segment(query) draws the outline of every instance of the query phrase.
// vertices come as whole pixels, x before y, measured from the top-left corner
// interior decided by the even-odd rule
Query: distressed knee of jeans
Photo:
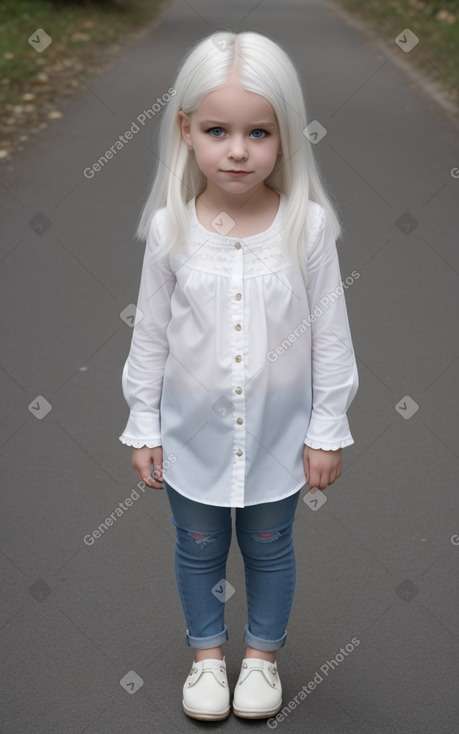
[[[267,543],[272,542],[276,540],[280,537],[281,533],[277,531],[275,532],[269,532],[255,533],[252,537],[257,541],[261,543]]]
[[[208,535],[189,532],[187,532],[187,536],[195,541],[197,545],[205,546],[211,543],[215,542],[216,538]]]

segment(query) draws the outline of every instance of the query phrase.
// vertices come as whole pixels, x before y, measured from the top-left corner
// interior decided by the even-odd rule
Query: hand
[[[144,481],[146,485],[155,489],[164,489],[164,486],[162,473],[163,451],[161,446],[150,448],[146,447],[138,448],[132,448],[131,461],[137,476],[140,480]],[[153,463],[154,469],[153,476],[151,476],[151,466]]]
[[[311,489],[310,491],[314,493],[313,488],[323,490],[329,485],[333,483],[342,473],[342,449],[334,450],[313,449],[305,444],[304,455],[304,468],[306,480]]]

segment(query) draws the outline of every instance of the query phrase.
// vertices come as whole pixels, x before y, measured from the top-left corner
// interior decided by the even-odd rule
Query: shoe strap
[[[253,671],[260,671],[272,688],[277,686],[279,679],[276,663],[271,663],[263,659],[251,658],[247,658],[242,661],[241,670],[238,682],[242,683],[250,674]]]
[[[219,684],[223,686],[227,685],[227,677],[225,660],[213,659],[206,659],[196,663],[194,661],[188,677],[188,685],[191,686],[196,684],[204,672],[211,672]]]

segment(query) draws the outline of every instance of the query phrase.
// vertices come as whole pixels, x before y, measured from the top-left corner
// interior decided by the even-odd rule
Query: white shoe
[[[183,708],[185,713],[192,718],[203,720],[219,720],[224,719],[230,714],[230,698],[225,659],[221,660],[209,658],[198,662],[194,662],[183,688]]]
[[[265,718],[276,715],[282,706],[282,688],[277,669],[277,664],[262,659],[252,658],[245,658],[242,662],[239,678],[234,690],[233,703],[233,713],[237,716],[244,718]]]

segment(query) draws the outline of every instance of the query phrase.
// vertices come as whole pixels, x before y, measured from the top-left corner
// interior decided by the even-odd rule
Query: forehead
[[[256,118],[276,122],[276,115],[270,103],[262,96],[245,90],[237,84],[231,83],[223,86],[206,94],[195,112],[196,117],[211,119],[217,118],[222,120],[233,119],[241,122],[245,120],[256,122]]]

